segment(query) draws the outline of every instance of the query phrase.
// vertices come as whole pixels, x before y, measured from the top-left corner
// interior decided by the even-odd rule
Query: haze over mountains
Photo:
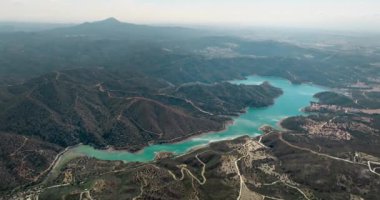
[[[89,23],[85,23],[72,27],[66,27],[48,31],[45,33],[59,36],[72,37],[79,37],[84,36],[93,39],[105,39],[116,40],[125,39],[137,41],[140,40],[151,40],[153,39],[158,41],[171,39],[169,40],[181,39],[189,37],[196,37],[203,33],[197,30],[185,28],[177,27],[155,27],[151,26],[134,24],[121,22],[116,19],[111,17],[101,21]]]
[[[192,24],[217,24],[225,26],[231,25],[238,26],[253,26],[305,28],[314,28],[340,30],[379,31],[378,25],[379,17],[379,2],[375,0],[348,1],[334,0],[327,1],[275,0],[264,1],[258,0],[237,0],[233,1],[197,0],[191,2],[183,1],[159,1],[145,0],[137,1],[133,0],[115,1],[95,1],[85,0],[79,5],[77,1],[72,0],[60,1],[55,1],[37,0],[32,2],[23,0],[2,0],[0,3],[0,19],[14,21],[61,22],[75,22],[92,21],[110,16],[115,16],[125,21],[130,21],[143,24],[151,23]]]
[[[199,197],[206,199],[229,197],[233,198],[274,196],[283,199],[303,198],[308,199],[341,199],[365,197],[369,199],[379,196],[377,173],[380,152],[374,147],[379,146],[379,77],[380,49],[374,46],[342,45],[310,46],[275,40],[253,40],[223,33],[190,28],[149,26],[121,22],[112,17],[101,21],[31,32],[0,32],[0,176],[3,181],[0,185],[1,194],[5,198],[76,199],[84,197],[91,199],[91,195],[106,199],[117,199],[126,196],[137,199],[162,198],[173,199]],[[152,144],[177,142],[204,133],[223,130],[233,118],[242,114],[247,107],[262,108],[272,105],[283,91],[267,82],[257,85],[237,85],[227,82],[234,79],[242,79],[252,74],[285,78],[294,84],[314,83],[328,88],[332,91],[316,94],[320,101],[305,109],[312,115],[289,118],[281,123],[287,130],[276,130],[270,127],[263,128],[265,135],[259,138],[243,138],[211,144],[182,156],[158,155],[157,160],[146,163],[128,163],[101,161],[84,157],[60,160],[65,148],[82,143],[103,149],[108,147],[134,152]],[[217,194],[216,190],[221,184],[225,190]],[[317,172],[327,170],[321,177],[317,177]],[[361,186],[368,182],[373,183],[361,190]]]
[[[344,72],[348,74],[359,74],[351,70],[361,71],[366,69],[352,69],[353,66],[362,65],[362,60],[371,63],[376,63],[377,51],[368,54],[367,51],[353,54],[349,52],[337,52],[332,49],[327,51],[315,49],[307,49],[285,43],[262,41],[253,41],[227,36],[214,36],[210,33],[199,30],[173,27],[154,27],[122,23],[112,18],[102,21],[39,32],[1,33],[1,53],[0,57],[2,81],[9,84],[17,83],[31,77],[55,70],[78,68],[97,68],[101,67],[114,70],[120,70],[131,69],[163,78],[174,83],[180,81],[172,79],[180,77],[181,82],[203,81],[212,82],[223,78],[224,71],[228,70],[228,79],[240,77],[251,73],[250,68],[256,68],[257,73],[274,73],[286,78],[294,79],[319,81],[317,77],[311,78],[303,78],[304,74],[296,74],[303,70],[303,65],[309,65],[308,70],[323,74],[323,70],[319,72],[319,66],[328,68],[335,67],[345,68]],[[275,63],[285,59],[288,64],[281,66]],[[345,66],[332,64],[346,59]],[[345,74],[338,73],[333,76],[345,76]],[[361,78],[353,77],[355,81]],[[206,66],[215,66],[215,68],[210,68]],[[210,72],[215,69],[219,72]],[[169,75],[175,73],[176,77]],[[285,71],[290,71],[291,75]],[[339,78],[333,81],[339,81]]]

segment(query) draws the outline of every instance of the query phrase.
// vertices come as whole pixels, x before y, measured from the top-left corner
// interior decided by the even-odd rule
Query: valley
[[[276,99],[274,105],[262,108],[248,108],[245,113],[235,118],[232,124],[227,126],[226,130],[222,131],[204,134],[190,138],[185,141],[181,141],[173,144],[161,144],[151,145],[135,153],[124,152],[108,150],[96,150],[88,146],[82,146],[72,149],[75,153],[97,158],[103,160],[121,160],[129,162],[136,161],[149,161],[154,159],[156,153],[161,152],[170,152],[177,155],[185,153],[191,149],[200,146],[206,145],[211,141],[216,141],[230,139],[245,135],[254,136],[261,134],[260,127],[264,125],[270,125],[276,127],[280,120],[288,116],[292,116],[301,114],[300,109],[306,106],[313,100],[313,94],[324,90],[323,88],[311,85],[294,85],[284,79],[272,77],[267,77],[251,76],[244,80],[231,81],[231,83],[249,85],[259,85],[265,82],[282,89],[283,93],[281,96]],[[295,98],[299,100],[296,101],[290,101]]]
[[[377,199],[380,195],[380,164],[379,69],[379,53],[370,46],[346,48],[341,46],[316,47],[275,40],[253,40],[224,33],[187,28],[150,26],[121,22],[112,17],[105,20],[33,32],[0,32],[0,179],[0,199],[52,200],[57,199],[252,199],[352,199]],[[350,42],[352,37],[339,36]]]
[[[101,199],[112,199],[122,197],[133,199],[159,198],[172,199],[218,199],[224,197],[235,199],[320,199],[375,198],[380,192],[377,188],[380,183],[378,168],[380,157],[377,147],[379,143],[378,115],[374,114],[361,114],[345,112],[338,114],[325,110],[318,114],[314,111],[308,115],[301,114],[301,108],[308,105],[313,99],[314,94],[325,91],[325,88],[320,88],[310,85],[294,85],[286,80],[277,78],[252,76],[240,81],[231,81],[236,84],[259,84],[266,81],[282,89],[285,93],[276,100],[274,105],[266,108],[250,109],[239,117],[235,118],[235,123],[225,131],[203,135],[179,143],[154,145],[145,148],[141,152],[133,153],[95,150],[82,145],[71,150],[76,156],[59,166],[59,174],[49,176],[39,189],[33,189],[21,194],[39,199],[76,198],[86,194],[88,198]],[[273,121],[274,116],[279,116],[280,112],[298,117],[283,118]],[[223,187],[223,191],[210,192],[216,186]],[[344,139],[339,134],[344,132],[350,136]],[[200,146],[192,149],[189,144]],[[298,101],[290,101],[298,95]],[[247,120],[252,120],[251,124],[247,124]],[[162,151],[158,156],[154,153]]]

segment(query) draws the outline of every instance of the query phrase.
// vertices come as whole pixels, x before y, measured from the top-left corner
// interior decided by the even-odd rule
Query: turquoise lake
[[[82,145],[72,149],[73,152],[103,160],[120,160],[132,162],[133,161],[149,161],[154,159],[156,152],[167,151],[177,154],[181,154],[185,153],[191,149],[202,145],[206,145],[211,142],[235,138],[243,135],[256,136],[261,134],[259,128],[263,125],[270,125],[277,128],[277,124],[280,120],[290,116],[303,115],[301,109],[309,105],[310,101],[313,101],[313,95],[327,89],[311,84],[301,84],[299,85],[291,84],[288,80],[274,77],[250,76],[245,80],[229,81],[232,83],[237,84],[256,85],[266,81],[270,82],[273,86],[281,88],[283,90],[284,94],[277,98],[274,105],[262,108],[249,108],[247,112],[234,119],[234,123],[228,127],[224,131],[200,135],[178,143],[168,144],[163,144],[151,145],[136,153],[131,153],[124,151],[119,151],[97,150],[90,146]]]

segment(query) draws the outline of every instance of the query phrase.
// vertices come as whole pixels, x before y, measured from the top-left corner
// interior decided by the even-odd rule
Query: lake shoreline
[[[100,149],[90,145],[87,145],[95,149],[96,150],[100,150],[110,152],[125,152],[133,154],[138,154],[142,152],[146,148],[153,145],[168,144],[179,144],[200,136],[205,135],[221,132],[227,130],[229,126],[233,125],[235,121],[236,120],[232,119],[227,121],[223,124],[223,128],[219,130],[208,131],[204,132],[197,133],[193,133],[186,136],[184,136],[180,138],[175,138],[169,141],[160,142],[152,143],[147,145],[141,146],[143,147],[135,151],[131,151],[126,148],[116,148],[112,146],[107,146],[109,147],[102,149],[101,147]],[[87,146],[85,145],[76,145],[76,147],[85,146]]]
[[[295,85],[288,80],[277,77],[269,77],[251,76],[243,80],[230,81],[235,84],[256,85],[265,82],[269,82],[272,86],[277,87],[283,90],[283,94],[275,98],[273,104],[263,107],[254,108],[250,107],[245,108],[238,116],[228,116],[233,119],[225,121],[221,130],[200,132],[190,134],[184,137],[179,137],[171,140],[152,143],[142,147],[137,151],[128,151],[120,149],[116,149],[110,146],[106,149],[100,150],[90,146],[82,146],[75,149],[83,155],[103,160],[121,160],[127,162],[148,162],[153,160],[157,152],[169,152],[179,156],[195,150],[211,143],[219,141],[237,138],[246,135],[253,138],[257,137],[257,134],[262,134],[259,128],[263,125],[268,125],[281,131],[286,129],[281,124],[286,119],[291,116],[303,115],[303,113],[300,109],[309,105],[313,98],[313,95],[325,89],[309,83]]]

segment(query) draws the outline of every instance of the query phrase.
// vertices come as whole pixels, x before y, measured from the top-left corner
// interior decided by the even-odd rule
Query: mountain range
[[[379,153],[377,147],[379,143],[379,62],[378,51],[341,51],[334,49],[309,48],[288,42],[253,40],[204,30],[176,27],[164,27],[130,24],[111,18],[105,20],[33,32],[0,32],[0,156],[0,199],[36,198],[43,199],[91,199],[91,195],[103,199],[137,198],[156,199],[203,199],[242,198],[319,199],[373,199],[378,196]],[[256,138],[243,137],[211,144],[177,157],[167,152],[157,155],[156,160],[145,163],[128,163],[105,161],[84,157],[65,160],[61,166],[56,165],[68,148],[80,144],[86,144],[99,149],[125,150],[135,152],[151,144],[178,142],[199,134],[223,130],[235,117],[244,113],[247,107],[269,107],[283,91],[266,82],[258,85],[232,85],[229,80],[240,79],[253,75],[284,77],[293,84],[312,83],[332,89],[315,95],[319,99],[304,110],[310,115],[289,117],[281,122],[283,130],[277,130],[271,127],[263,127],[264,135]]]

